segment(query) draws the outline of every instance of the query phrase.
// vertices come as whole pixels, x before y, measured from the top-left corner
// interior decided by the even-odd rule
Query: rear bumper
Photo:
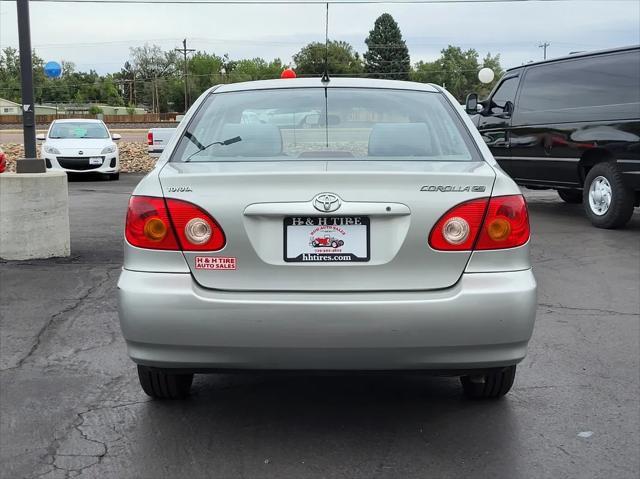
[[[263,293],[215,291],[203,289],[194,282],[190,274],[138,272],[123,270],[118,284],[120,322],[131,358],[139,364],[164,368],[205,369],[282,369],[365,370],[425,369],[448,370],[479,369],[512,365],[523,359],[533,329],[536,307],[536,283],[531,270],[513,272],[464,274],[454,287],[439,291],[371,293]]]

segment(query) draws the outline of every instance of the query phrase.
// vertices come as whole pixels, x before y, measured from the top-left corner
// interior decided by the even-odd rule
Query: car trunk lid
[[[430,249],[427,236],[433,226],[444,213],[459,203],[472,199],[490,196],[495,176],[493,169],[486,162],[440,161],[309,161],[215,162],[169,163],[161,170],[160,179],[165,196],[189,201],[204,209],[219,222],[228,240],[223,250],[216,252],[185,252],[185,257],[195,279],[202,287],[226,290],[262,291],[378,291],[439,289],[449,287],[458,281],[470,256],[468,251],[444,252]],[[340,206],[334,211],[324,211],[327,198],[319,198],[329,194],[329,210],[336,206],[330,202],[335,195]],[[319,256],[334,255],[331,261],[320,261]]]

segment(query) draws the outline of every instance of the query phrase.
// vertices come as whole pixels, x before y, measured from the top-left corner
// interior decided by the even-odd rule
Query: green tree
[[[441,57],[432,62],[418,62],[415,66],[412,76],[413,81],[435,83],[445,87],[450,92],[462,103],[469,92],[477,92],[482,96],[487,94],[504,71],[500,67],[499,55],[492,56],[489,52],[480,63],[479,56],[475,48],[464,51],[459,47],[450,45],[441,51]],[[495,81],[487,85],[480,83],[477,72],[484,67],[490,67],[495,72]]]
[[[212,86],[222,82],[221,70],[225,65],[225,58],[211,53],[197,51],[193,56],[188,59],[189,89],[191,101],[193,101],[206,90]]]
[[[18,51],[14,48],[10,47],[5,47],[0,53],[0,97],[19,103],[21,99],[20,76],[19,57]]]
[[[176,74],[176,70],[179,65],[177,52],[173,50],[163,51],[158,45],[153,45],[145,44],[143,47],[130,48],[131,64],[131,69],[135,71],[138,80],[136,83],[136,98],[140,101],[154,112],[166,111],[168,102],[167,97],[167,78],[173,78]]]
[[[278,78],[280,75],[284,67],[280,59],[275,59],[270,62],[268,62],[261,58],[256,58],[252,59],[245,59],[234,62],[233,69],[229,73],[229,77],[233,82],[258,80]]]
[[[297,53],[293,55],[293,59],[296,66],[296,73],[300,75],[322,75],[325,69],[325,55],[327,59],[328,69],[329,75],[356,75],[363,72],[363,64],[359,55],[348,42],[341,41],[329,41],[327,49],[324,43],[316,42],[310,43],[304,47]]]
[[[373,30],[370,31],[368,36],[365,41],[368,48],[367,52],[364,54],[365,70],[371,77],[378,78],[405,80],[409,79],[409,74],[411,67],[409,52],[398,25],[390,14],[385,13],[376,19]]]

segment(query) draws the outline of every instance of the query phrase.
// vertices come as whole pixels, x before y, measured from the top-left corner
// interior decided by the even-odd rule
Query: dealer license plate
[[[285,262],[333,263],[366,262],[370,260],[370,222],[368,217],[364,216],[308,217],[303,216],[299,217],[285,217],[284,222],[284,258]]]

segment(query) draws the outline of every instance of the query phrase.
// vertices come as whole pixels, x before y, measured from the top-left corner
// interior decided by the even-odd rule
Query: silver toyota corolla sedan
[[[472,398],[502,397],[513,385],[517,363],[523,359],[533,329],[536,306],[536,285],[529,258],[529,224],[526,204],[517,186],[498,166],[468,117],[450,94],[437,86],[408,82],[362,79],[331,79],[328,83],[314,78],[263,81],[216,86],[204,93],[191,108],[153,170],[134,188],[126,219],[124,266],[118,283],[120,321],[130,356],[137,365],[141,387],[153,398],[178,398],[188,395],[194,373],[246,370],[384,371],[411,370],[460,376],[464,392]]]

